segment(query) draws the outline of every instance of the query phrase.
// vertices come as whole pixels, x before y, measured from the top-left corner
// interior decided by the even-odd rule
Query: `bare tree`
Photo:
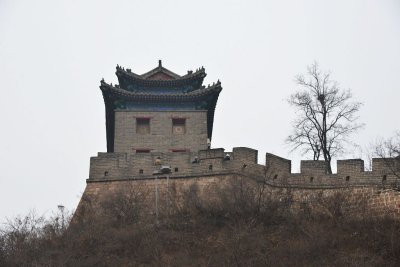
[[[297,117],[293,124],[293,132],[288,137],[286,141],[292,146],[292,150],[301,149],[304,155],[312,151],[314,160],[319,160],[321,155],[326,163],[326,173],[332,173],[331,164],[332,158],[345,151],[345,144],[349,144],[349,135],[361,128],[363,124],[357,122],[358,117],[357,114],[362,104],[359,102],[353,102],[350,90],[342,90],[336,81],[331,80],[330,73],[321,72],[318,65],[315,61],[311,66],[308,66],[306,75],[300,75],[296,76],[296,82],[302,89],[291,95],[288,100],[289,104],[293,106],[297,112]]]
[[[394,136],[389,138],[385,140],[378,141],[375,146],[375,155],[385,160],[386,161],[384,161],[386,165],[392,173],[392,174],[396,176],[397,179],[400,179],[400,131],[398,131]]]

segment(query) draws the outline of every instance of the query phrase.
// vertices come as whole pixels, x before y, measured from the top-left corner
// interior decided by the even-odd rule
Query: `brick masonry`
[[[186,149],[190,151],[197,151],[207,148],[207,111],[130,111],[123,110],[115,112],[115,135],[114,152],[132,153],[137,149],[149,149],[153,152],[171,152],[172,149]],[[136,118],[150,118],[150,134],[142,134],[136,133]],[[186,122],[186,132],[183,134],[174,134],[172,130],[172,118],[184,118]]]
[[[141,180],[137,179],[96,182],[89,182],[85,190],[83,199],[89,199],[95,204],[94,207],[103,201],[107,201],[112,195],[120,194],[129,187],[140,191],[143,198],[143,202],[151,213],[155,213],[155,196],[156,188],[158,188],[158,203],[161,213],[167,209],[167,203],[173,201],[179,201],[184,193],[189,191],[194,185],[198,190],[199,196],[205,199],[212,199],[219,191],[229,187],[230,182],[240,179],[247,181],[250,186],[259,187],[261,183],[252,177],[245,174],[215,174],[211,175],[200,175],[192,177],[184,177],[170,176],[167,180],[167,176],[155,177]],[[346,198],[343,209],[346,214],[359,214],[367,212],[374,215],[393,215],[397,217],[400,215],[400,192],[376,186],[350,186],[342,188],[337,188],[333,187],[327,188],[293,187],[282,185],[274,184],[267,181],[265,194],[278,199],[290,194],[291,198],[291,208],[295,210],[301,210],[302,204],[307,203],[309,206],[317,209],[321,207],[322,199],[331,197],[340,192]],[[79,210],[85,206],[85,202],[81,200],[77,210],[79,215]]]
[[[337,162],[338,174],[326,174],[323,161],[301,161],[301,173],[291,173],[291,161],[272,154],[267,153],[265,159],[265,165],[257,163],[257,150],[238,146],[228,153],[223,148],[201,150],[197,152],[159,152],[134,154],[136,153],[99,153],[97,157],[91,157],[90,174],[84,196],[103,200],[109,193],[114,194],[128,186],[153,190],[156,182],[158,180],[161,199],[168,187],[173,186],[175,191],[182,192],[194,184],[199,187],[206,197],[213,187],[224,187],[229,180],[240,178],[255,184],[265,183],[272,194],[280,195],[284,191],[290,190],[296,203],[319,203],[318,197],[331,195],[337,192],[348,192],[355,204],[359,198],[364,199],[370,211],[390,213],[400,215],[400,193],[395,189],[398,182],[396,178],[386,166],[384,159],[373,159],[372,171],[364,171],[364,162],[359,159],[341,160]],[[168,176],[168,183],[165,175],[159,176],[152,175],[159,167],[156,163],[156,159],[160,159],[163,165],[171,166],[171,172]],[[354,204],[351,211],[354,212],[361,208]]]

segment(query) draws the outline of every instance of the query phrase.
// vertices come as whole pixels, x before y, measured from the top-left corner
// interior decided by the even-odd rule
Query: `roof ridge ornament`
[[[160,58],[158,67],[160,67],[161,69],[162,65],[162,60]]]

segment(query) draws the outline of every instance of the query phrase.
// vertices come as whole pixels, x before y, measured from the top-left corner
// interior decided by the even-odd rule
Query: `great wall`
[[[265,154],[265,165],[258,164],[258,150],[238,146],[228,153],[222,148],[211,148],[211,141],[215,106],[222,88],[219,81],[207,87],[201,85],[206,74],[203,67],[194,72],[190,71],[185,76],[180,76],[162,67],[160,60],[158,67],[142,75],[137,75],[130,70],[117,66],[118,85],[107,84],[102,79],[100,87],[103,93],[106,108],[107,152],[101,153],[90,159],[90,172],[82,199],[92,199],[96,201],[102,201],[128,187],[137,187],[158,188],[161,202],[170,196],[169,191],[172,185],[175,191],[182,192],[196,183],[205,196],[216,186],[223,187],[230,179],[245,179],[254,184],[267,186],[271,193],[291,190],[294,202],[300,203],[318,201],[317,196],[329,196],[336,192],[347,192],[354,200],[362,198],[369,211],[381,214],[400,215],[400,183],[387,163],[400,166],[400,158],[392,159],[376,158],[372,159],[372,171],[364,171],[364,161],[360,159],[337,160],[337,174],[326,174],[325,161],[302,160],[300,166],[300,173],[291,173],[291,161],[269,153]],[[353,200],[351,212],[357,212],[359,208]],[[78,212],[84,204],[82,200],[77,208]],[[160,171],[164,167],[167,171]]]

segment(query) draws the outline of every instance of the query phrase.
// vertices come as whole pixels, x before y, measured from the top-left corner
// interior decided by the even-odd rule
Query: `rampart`
[[[386,187],[398,185],[396,177],[388,166],[388,162],[400,164],[400,159],[391,159],[373,158],[371,171],[364,171],[364,161],[360,159],[337,160],[337,174],[326,174],[325,161],[302,160],[300,164],[300,173],[292,173],[291,168],[291,161],[269,153],[265,157],[265,165],[257,164],[258,150],[242,147],[235,147],[231,152],[227,152],[222,148],[203,150],[196,152],[141,153],[98,153],[98,157],[92,157],[90,161],[90,172],[88,182],[97,182],[129,179],[133,180],[154,179],[153,173],[159,169],[156,160],[171,168],[170,177],[188,177],[219,174],[241,174],[250,176],[257,180],[268,181],[271,185],[284,187],[288,186],[295,187],[318,188],[338,188],[350,186],[377,186]]]
[[[357,211],[361,208],[356,202],[362,198],[370,211],[379,213],[383,212],[400,215],[400,199],[399,184],[391,169],[387,167],[388,163],[400,164],[400,159],[372,159],[372,171],[364,171],[364,163],[361,159],[337,160],[337,174],[326,174],[324,162],[305,160],[301,161],[300,173],[291,173],[291,161],[269,153],[265,156],[265,166],[257,163],[257,150],[244,147],[238,147],[227,153],[223,148],[201,150],[197,153],[189,152],[145,153],[130,154],[122,153],[98,153],[98,157],[92,157],[90,163],[90,173],[83,199],[96,198],[98,202],[108,198],[110,194],[118,194],[118,191],[131,187],[136,188],[146,188],[152,192],[156,184],[160,193],[159,200],[164,203],[166,199],[170,197],[171,185],[174,192],[178,195],[195,184],[205,197],[212,197],[213,188],[224,188],[234,179],[244,179],[255,186],[264,186],[279,198],[282,192],[290,192],[293,196],[294,203],[318,203],[321,196],[329,196],[339,192],[347,192],[353,200],[353,204],[349,205],[353,211]],[[170,166],[171,174],[157,174],[160,161],[163,166]],[[154,203],[154,193],[148,203]],[[82,200],[77,209],[79,211],[82,205]]]

